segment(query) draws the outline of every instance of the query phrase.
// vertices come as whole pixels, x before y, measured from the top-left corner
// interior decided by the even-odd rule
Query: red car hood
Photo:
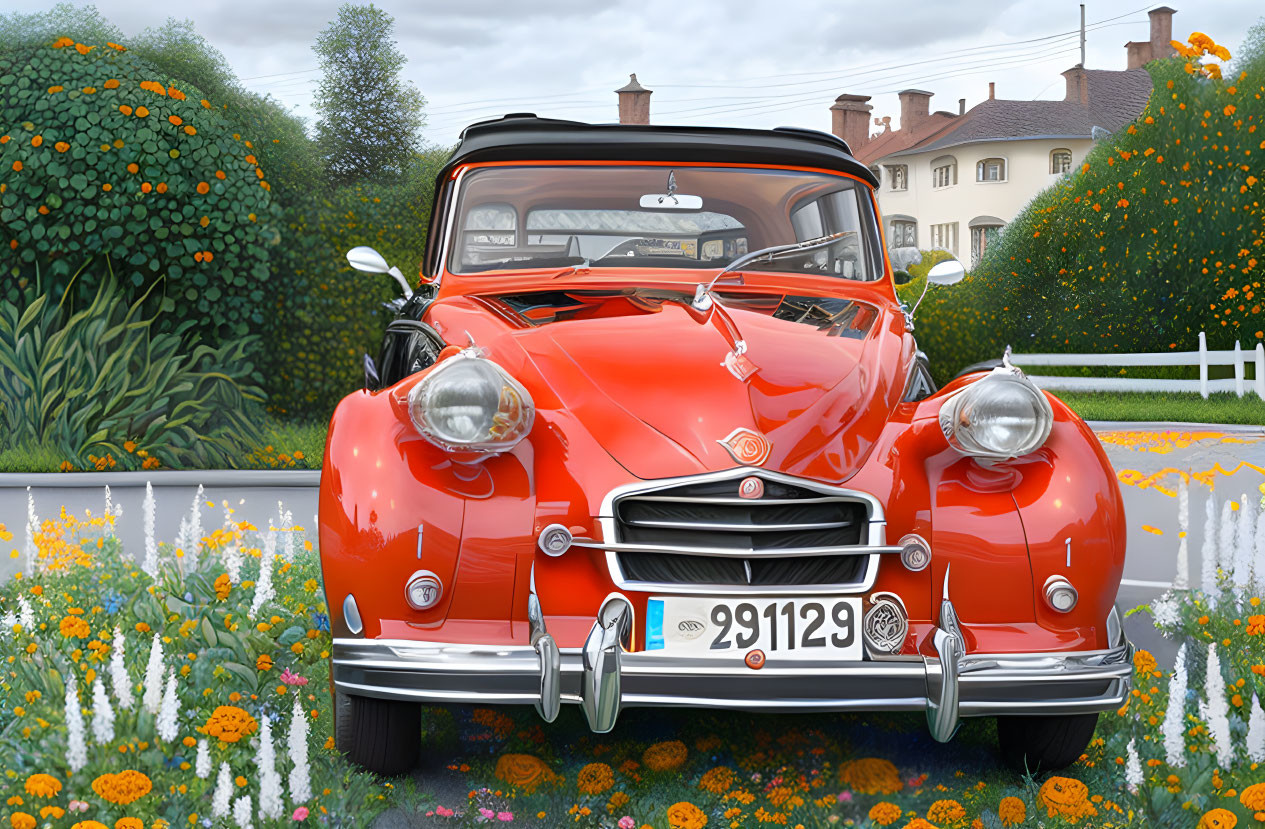
[[[751,429],[765,436],[772,446],[763,468],[830,481],[844,481],[859,468],[878,438],[902,389],[892,389],[900,370],[903,324],[894,325],[890,315],[870,305],[862,306],[865,325],[837,330],[732,307],[727,310],[746,344],[747,356],[757,369],[744,383],[722,364],[732,347],[718,320],[700,320],[680,304],[667,302],[656,312],[557,321],[519,329],[491,343],[494,358],[519,363],[502,349],[521,350],[539,372],[537,378],[522,378],[542,409],[549,408],[550,398],[596,438],[617,461],[639,478],[658,478],[731,468],[740,465],[721,442],[739,428]]]

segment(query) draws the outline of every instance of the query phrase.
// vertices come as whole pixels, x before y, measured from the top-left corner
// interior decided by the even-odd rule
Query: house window
[[[1001,226],[984,225],[971,227],[971,261],[973,269],[978,266],[986,250],[996,242],[1001,231]]]
[[[1071,170],[1072,162],[1072,154],[1070,150],[1060,148],[1052,151],[1050,157],[1050,173],[1056,175],[1065,173]]]
[[[1001,182],[1006,181],[1006,163],[1005,159],[999,158],[986,158],[977,163],[977,182]]]
[[[912,221],[896,220],[891,222],[888,244],[888,248],[917,247],[917,224]]]
[[[943,156],[931,162],[933,176],[932,183],[933,188],[942,188],[957,184],[957,162],[953,156]]]
[[[931,225],[931,239],[932,247],[945,250],[956,256],[958,248],[958,222]]]
[[[887,167],[890,189],[894,191],[903,191],[907,189],[907,165],[889,165]]]

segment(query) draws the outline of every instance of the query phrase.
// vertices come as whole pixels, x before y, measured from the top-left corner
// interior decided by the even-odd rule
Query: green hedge
[[[1261,291],[1265,238],[1265,101],[1265,23],[1250,32],[1243,54],[1223,81],[1200,69],[1209,59],[1177,58],[1148,64],[1156,91],[1139,119],[1093,148],[1082,166],[1039,195],[1012,221],[972,274],[953,288],[931,291],[919,315],[918,338],[943,380],[965,364],[998,355],[1007,344],[1019,351],[1121,352],[1193,349],[1199,330],[1207,331],[1210,348],[1231,348],[1237,338],[1250,349],[1265,336],[1265,312]]]
[[[46,292],[59,293],[88,258],[108,257],[121,278],[139,293],[152,293],[175,323],[193,321],[216,342],[245,336],[263,323],[271,277],[270,252],[280,240],[277,211],[253,146],[197,88],[176,82],[115,43],[85,45],[64,37],[45,47],[15,49],[0,54],[0,240],[0,274],[5,276],[0,299],[19,304],[23,286],[39,277]],[[98,267],[79,279],[77,293],[84,300],[96,291]]]

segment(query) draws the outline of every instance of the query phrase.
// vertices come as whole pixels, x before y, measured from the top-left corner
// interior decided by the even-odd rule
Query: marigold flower
[[[708,819],[705,813],[695,805],[685,800],[674,804],[668,808],[667,813],[668,824],[671,829],[701,829],[706,826]]]
[[[1027,818],[1025,802],[1017,797],[1009,796],[1002,799],[999,805],[998,814],[1003,826],[1010,827],[1023,823]]]
[[[72,615],[68,615],[61,620],[59,627],[61,634],[64,638],[74,638],[81,639],[91,637],[91,628],[85,620],[78,616]]]
[[[247,711],[235,706],[218,706],[201,730],[209,736],[217,738],[226,743],[235,743],[252,734],[258,729],[258,723]]]
[[[905,787],[897,768],[887,760],[879,758],[858,758],[844,763],[840,770],[840,781],[857,793],[885,795],[901,791]]]
[[[96,778],[92,784],[93,791],[107,801],[120,805],[127,805],[144,796],[152,790],[152,783],[149,777],[142,772],[134,770],[126,770],[116,774],[107,773]]]
[[[673,740],[656,743],[645,749],[642,756],[642,764],[652,771],[660,772],[673,770],[682,766],[688,755],[688,750],[684,743],[678,740]]]
[[[93,46],[89,46],[80,43],[76,43],[75,48],[78,53],[82,55],[87,55],[91,51],[97,47]]]
[[[63,36],[54,42],[50,48],[59,49],[74,45],[75,42],[72,38]]]
[[[62,92],[65,88],[61,85],[53,85],[48,88],[48,94],[54,94]]]
[[[256,661],[256,666],[257,670],[262,671],[270,670],[273,666],[273,661],[270,655],[266,654],[261,654]]]
[[[27,813],[18,811],[11,814],[10,819],[10,824],[13,829],[34,829],[37,823],[35,818],[31,815]]]
[[[114,829],[146,829],[143,821],[138,818],[132,817],[123,817],[116,821],[114,825]]]
[[[133,108],[130,106],[125,104],[118,107],[119,112],[125,115],[125,116],[129,116],[133,114]]]
[[[869,810],[868,815],[869,819],[880,826],[888,826],[899,820],[902,815],[901,807],[893,803],[883,801],[876,804]]]
[[[42,145],[43,141],[42,135],[36,134],[38,135],[33,136],[30,143],[34,147],[39,147]]]
[[[210,188],[210,184],[204,181],[198,184],[196,188],[197,193],[204,195],[208,193]]]
[[[523,754],[504,754],[498,760],[494,772],[497,779],[528,792],[534,792],[540,785],[555,781],[557,777],[542,760],[531,755]]]
[[[42,773],[29,775],[24,784],[24,789],[28,795],[35,797],[46,798],[57,796],[62,789],[62,783],[54,776]]]
[[[70,145],[65,142],[57,142],[54,146],[55,150],[60,153],[66,152],[70,149]]]
[[[135,110],[135,115],[142,118],[147,117],[149,113],[148,109],[144,106],[138,106]]]

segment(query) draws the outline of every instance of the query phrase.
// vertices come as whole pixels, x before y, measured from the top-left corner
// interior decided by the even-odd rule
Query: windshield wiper
[[[804,252],[826,246],[850,234],[852,231],[841,231],[836,233],[796,243],[768,247],[743,255],[732,261],[718,272],[711,281],[705,284],[700,283],[696,288],[692,306],[699,311],[705,311],[712,307],[713,301],[712,289],[722,277],[758,260],[766,259],[770,262],[784,254]]]

